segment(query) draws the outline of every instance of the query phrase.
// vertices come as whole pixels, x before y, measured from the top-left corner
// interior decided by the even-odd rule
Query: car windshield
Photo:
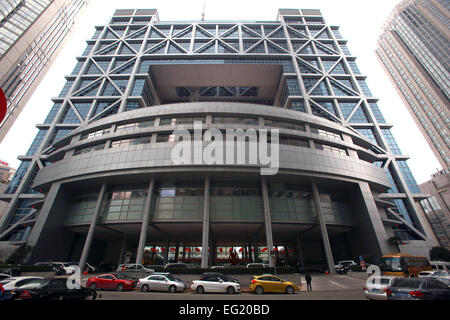
[[[118,279],[128,279],[126,277],[120,274],[115,274],[117,273],[113,274],[112,275]]]
[[[11,278],[10,278],[0,281],[0,284],[5,285],[9,283],[14,279]]]
[[[171,275],[166,275],[163,277],[165,277],[170,281],[177,281],[177,279],[176,279]]]
[[[381,269],[384,271],[402,271],[402,267],[400,261],[400,257],[384,257],[382,258]]]
[[[230,282],[234,280],[226,275],[222,274],[218,276],[220,278],[226,282]]]
[[[36,286],[44,284],[48,282],[48,279],[34,279],[28,282],[27,282],[19,287],[19,288],[31,286]]]

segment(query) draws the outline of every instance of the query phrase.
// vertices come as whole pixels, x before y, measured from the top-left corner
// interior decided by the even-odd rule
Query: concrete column
[[[254,242],[254,261],[255,263],[258,262],[259,258],[258,246],[258,242],[256,237],[255,235]]]
[[[143,256],[144,254],[147,235],[149,220],[150,220],[151,206],[152,198],[154,187],[155,180],[152,178],[149,184],[147,197],[146,200],[144,211],[144,215],[141,230],[139,242],[136,257],[136,264],[141,264],[142,262]]]
[[[204,201],[203,220],[202,243],[201,268],[208,268],[208,250],[209,238],[210,220],[209,205],[210,199],[209,194],[210,196],[210,178],[206,176],[204,186]]]
[[[297,234],[296,240],[297,248],[297,252],[300,262],[301,266],[305,268],[306,268],[304,263],[303,254],[303,253],[301,249],[301,238],[300,234]]]
[[[170,236],[166,235],[165,247],[164,256],[164,263],[167,264],[168,262],[168,256],[170,248],[170,244],[169,237]]]
[[[107,183],[103,183],[100,191],[95,210],[91,222],[85,242],[79,263],[79,267],[82,273],[88,258],[90,249],[94,236],[95,230],[100,212],[101,212],[102,205],[105,194],[106,193]]]
[[[334,260],[332,254],[331,246],[330,244],[326,226],[324,219],[320,201],[318,189],[316,183],[312,182],[312,188],[314,200],[315,207],[319,222],[322,238],[323,243],[328,267],[330,274],[335,274],[334,264]]]
[[[180,244],[178,240],[176,243],[175,253],[174,262],[178,262],[179,254],[179,248]],[[184,253],[184,250],[183,251]]]
[[[276,266],[275,265],[275,260],[271,254],[270,253],[273,249],[273,243],[271,223],[270,209],[269,200],[268,190],[267,186],[267,182],[265,178],[262,178],[261,181],[264,212],[264,218],[266,234],[266,242],[268,250],[269,256],[269,265],[272,267]]]
[[[120,253],[117,265],[118,266],[122,263],[122,259],[127,246],[127,238],[124,234],[122,241]]]
[[[216,244],[215,245],[215,241],[212,232],[210,232],[210,236],[209,243],[210,243],[209,248],[210,248],[208,252],[209,256],[209,265],[212,266],[216,263],[214,261],[215,257],[214,252]]]

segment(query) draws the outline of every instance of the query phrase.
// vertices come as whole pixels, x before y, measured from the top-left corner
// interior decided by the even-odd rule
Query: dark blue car
[[[386,292],[388,300],[450,300],[450,288],[448,284],[436,278],[401,278],[394,280],[393,284],[386,289]]]

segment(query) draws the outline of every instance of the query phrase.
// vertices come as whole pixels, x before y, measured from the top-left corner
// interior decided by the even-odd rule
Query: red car
[[[120,291],[127,290],[131,290],[135,287],[136,283],[134,280],[128,279],[119,274],[115,273],[109,274],[103,274],[93,277],[89,278],[86,283],[86,287],[87,287],[93,290],[103,289],[106,290],[115,290]]]

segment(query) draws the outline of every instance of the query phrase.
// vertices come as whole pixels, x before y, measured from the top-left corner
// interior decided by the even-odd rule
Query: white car
[[[150,269],[145,267],[141,264],[125,264],[127,265],[122,264],[117,268],[116,272],[129,271],[139,271],[151,273],[154,273],[154,269]]]
[[[52,265],[57,267],[64,271],[66,275],[70,275],[76,273],[76,271],[78,267],[76,264],[64,262],[52,262]]]
[[[0,273],[0,281],[10,278],[11,278],[11,276],[7,274]]]
[[[249,268],[271,268],[270,265],[263,263],[248,263],[246,267]]]
[[[2,285],[5,291],[9,291],[17,289],[19,287],[35,282],[39,282],[44,279],[43,277],[31,276],[20,276],[18,277],[14,277],[5,279],[1,281],[0,282]]]
[[[362,289],[364,289],[364,293],[367,299],[376,300],[387,300],[386,288],[391,285],[393,280],[397,278],[392,276],[372,276],[366,282],[366,286]]]
[[[418,277],[421,278],[422,278],[433,276],[431,275],[437,271],[422,271],[418,273]]]
[[[178,292],[182,292],[186,289],[186,285],[179,279],[175,278],[169,274],[155,274],[149,276],[145,278],[139,279],[137,286],[139,288],[144,292],[153,291],[164,291],[172,293]]]
[[[335,269],[336,268],[344,267],[357,266],[357,262],[356,264],[353,260],[342,260],[344,261],[339,261],[337,265],[335,265]]]
[[[201,294],[206,292],[211,293],[217,292],[224,293],[232,294],[240,292],[240,284],[236,280],[229,277],[220,273],[213,272],[209,273],[204,273],[200,280],[196,280],[192,281],[191,286],[191,290],[196,292],[197,294]]]
[[[440,271],[436,271],[431,274],[431,277],[435,277],[440,278],[450,279],[450,274],[447,272]]]

